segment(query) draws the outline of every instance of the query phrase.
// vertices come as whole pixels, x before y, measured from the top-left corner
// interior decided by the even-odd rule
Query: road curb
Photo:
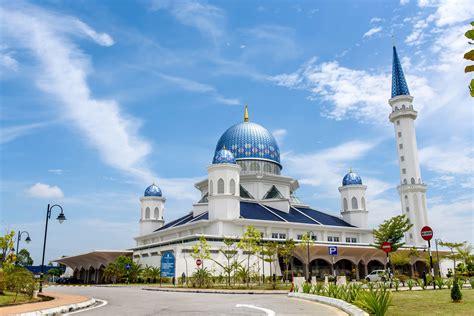
[[[17,314],[15,315],[22,316],[53,316],[67,313],[75,311],[81,309],[89,307],[95,304],[96,300],[93,298],[83,302],[63,305],[42,310],[40,310],[28,312]]]
[[[329,297],[310,294],[292,292],[288,293],[288,297],[290,297],[302,299],[316,302],[332,306],[337,308],[347,313],[352,316],[369,316],[369,314],[361,309],[357,307],[342,300]]]
[[[273,295],[277,294],[284,295],[288,293],[287,291],[274,291],[252,290],[226,290],[200,289],[190,289],[168,288],[143,287],[142,290],[151,291],[173,292],[190,293],[196,293],[219,294],[243,294],[266,295]]]

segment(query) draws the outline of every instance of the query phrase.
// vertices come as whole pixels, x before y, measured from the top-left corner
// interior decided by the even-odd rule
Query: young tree
[[[235,240],[231,238],[224,238],[223,242],[224,246],[219,249],[219,253],[220,253],[224,256],[225,260],[224,264],[216,260],[211,258],[211,260],[215,262],[218,266],[220,266],[226,275],[227,276],[226,280],[227,286],[230,286],[232,272],[234,272],[236,268],[235,262],[238,260],[238,252],[236,247]]]
[[[304,233],[302,237],[301,242],[299,245],[299,246],[304,252],[304,253],[308,252],[308,257],[309,255],[309,250],[311,246],[314,242],[311,237],[310,233]],[[305,274],[306,280],[309,280],[310,270],[310,265],[308,261],[307,264],[305,266]],[[308,258],[307,258],[308,260],[310,259]]]
[[[263,257],[264,262],[265,262],[269,263],[270,269],[270,276],[272,276],[273,272],[272,265],[274,265],[274,270],[276,270],[276,260],[278,252],[278,244],[275,242],[269,242],[264,244]],[[272,282],[274,289],[276,285],[272,278]]]
[[[444,242],[440,241],[439,244],[440,246],[449,248],[452,254],[446,255],[443,257],[448,259],[453,260],[454,270],[454,278],[456,278],[456,260],[462,260],[462,256],[459,252],[460,248],[466,245],[466,242],[459,243],[451,242]]]
[[[247,258],[247,266],[246,270],[248,274],[246,282],[248,287],[250,284],[250,260],[251,256],[255,254],[260,248],[261,235],[259,231],[255,229],[252,225],[248,225],[247,229],[238,244],[238,247],[242,250],[244,254]]]
[[[16,263],[20,266],[24,267],[33,265],[33,260],[30,255],[29,251],[26,249],[22,249],[18,252],[18,256],[16,259]]]
[[[191,255],[193,259],[198,260],[196,259],[201,259],[202,263],[201,268],[204,268],[204,260],[206,259],[210,259],[210,247],[205,236],[201,235],[199,239],[199,242],[193,246],[193,252]]]
[[[12,266],[16,259],[15,253],[14,250],[14,240],[15,232],[13,231],[9,232],[7,231],[4,236],[0,236],[0,267],[4,269],[4,270],[8,270]]]
[[[472,61],[474,61],[474,50],[470,50],[469,52],[465,53],[464,58],[465,59]],[[474,28],[469,29],[465,34],[465,38],[466,37],[471,40],[474,40]],[[474,97],[474,79],[471,79],[469,87],[471,97]],[[465,67],[465,73],[472,72],[474,72],[474,65],[469,65]],[[468,41],[469,44],[473,45],[474,43]],[[474,21],[470,24],[474,27]]]
[[[278,248],[278,252],[279,254],[282,258],[283,262],[285,265],[285,280],[289,279],[288,278],[288,275],[289,263],[294,249],[296,245],[293,239],[287,239],[284,244],[279,244]]]
[[[112,281],[114,284],[121,280],[122,276],[122,272],[119,268],[115,262],[112,262],[108,264],[104,270],[104,277]]]
[[[404,235],[413,225],[405,215],[399,215],[386,220],[375,229],[373,231],[374,238],[375,242],[373,246],[378,249],[381,249],[382,242],[389,242],[392,247],[392,252],[394,252],[405,244],[403,241]]]

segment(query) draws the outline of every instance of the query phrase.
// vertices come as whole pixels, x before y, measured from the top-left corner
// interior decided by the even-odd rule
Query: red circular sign
[[[383,242],[381,246],[381,248],[384,252],[388,253],[391,252],[392,248],[391,243],[387,242]]]
[[[196,265],[199,266],[202,264],[202,260],[201,259],[197,259],[196,261]]]
[[[421,230],[421,236],[423,239],[427,241],[431,240],[433,236],[433,232],[432,228],[428,226],[424,226]]]

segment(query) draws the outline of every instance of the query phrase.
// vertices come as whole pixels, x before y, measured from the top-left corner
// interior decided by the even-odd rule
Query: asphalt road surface
[[[75,316],[98,315],[190,315],[204,315],[208,316],[221,315],[266,315],[270,316],[279,315],[347,315],[336,308],[321,304],[287,297],[283,294],[266,295],[250,294],[215,294],[149,291],[143,290],[139,287],[61,287],[51,286],[47,290],[58,292],[76,294],[107,301],[106,305],[73,313]]]

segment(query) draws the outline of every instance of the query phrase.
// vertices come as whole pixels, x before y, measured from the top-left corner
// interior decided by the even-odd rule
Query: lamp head
[[[26,243],[30,243],[31,241],[31,239],[28,235],[27,238],[25,240]]]
[[[57,219],[61,225],[66,219],[66,218],[64,214],[64,213],[61,212],[58,216]]]

